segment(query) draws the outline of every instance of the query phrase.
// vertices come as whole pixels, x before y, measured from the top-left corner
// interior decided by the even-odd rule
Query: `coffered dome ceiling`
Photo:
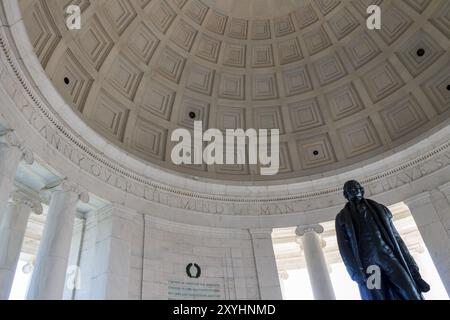
[[[20,4],[31,42],[42,65],[57,90],[86,123],[105,138],[141,160],[187,175],[227,180],[277,180],[310,176],[372,160],[411,141],[448,118],[450,113],[450,0],[436,0],[199,0],[22,0]],[[172,130],[179,128],[193,128],[193,120],[202,120],[206,128],[278,128],[281,133],[281,172],[274,176],[261,176],[257,167],[242,165],[178,166],[172,164],[170,156],[173,144],[169,141]],[[70,4],[79,4],[82,10],[82,30],[68,31],[64,21],[64,8]],[[371,31],[366,28],[366,8],[373,2],[382,6],[382,30]]]

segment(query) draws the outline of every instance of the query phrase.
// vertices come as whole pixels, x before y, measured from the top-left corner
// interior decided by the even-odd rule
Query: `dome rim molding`
[[[29,83],[36,83],[37,79],[41,80],[36,69],[38,61],[33,52],[27,36],[19,8],[16,0],[2,1],[4,13],[0,11],[0,17],[7,19],[0,29],[0,46],[2,50],[2,59],[6,57],[7,62],[23,90],[40,110],[50,125],[54,126],[79,149],[91,155],[97,162],[101,162],[119,176],[123,175],[156,191],[167,192],[176,197],[184,197],[209,201],[248,203],[253,204],[258,203],[312,200],[326,196],[340,194],[341,186],[336,184],[345,182],[345,177],[359,177],[363,184],[381,180],[405,168],[411,167],[450,150],[450,141],[440,145],[436,145],[450,129],[448,120],[432,130],[397,149],[398,152],[388,157],[394,164],[385,170],[376,170],[387,166],[381,163],[387,159],[375,161],[363,166],[359,163],[357,169],[346,171],[338,168],[339,173],[314,179],[290,184],[283,180],[284,186],[267,186],[247,185],[243,186],[229,185],[215,185],[206,181],[196,181],[165,172],[151,164],[145,163],[146,168],[171,179],[165,182],[158,181],[146,172],[140,173],[124,164],[129,154],[114,146],[92,130],[97,136],[96,140],[106,143],[105,148],[109,147],[117,150],[124,155],[118,160],[111,159],[106,152],[102,152],[88,140],[71,127],[64,127],[62,122],[67,122],[52,106],[45,103],[44,94],[38,86]],[[411,158],[421,144],[426,152],[421,156]],[[60,108],[66,108],[67,114],[71,112],[76,116],[65,102]],[[426,142],[433,142],[433,148],[427,148]],[[80,165],[80,172],[93,175],[85,170]],[[60,96],[55,90],[52,96]],[[26,58],[28,67],[22,63]],[[127,185],[125,192],[131,193]],[[225,195],[217,194],[225,190]],[[46,83],[52,85],[48,78]],[[27,78],[26,74],[30,75],[31,79]],[[221,187],[212,192],[215,187]],[[38,151],[34,151],[42,158]],[[384,189],[381,193],[389,191]],[[304,192],[309,189],[314,191]],[[332,187],[323,188],[328,185]]]

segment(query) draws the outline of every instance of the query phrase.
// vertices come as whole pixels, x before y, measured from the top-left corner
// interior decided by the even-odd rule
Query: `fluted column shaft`
[[[285,288],[285,281],[288,280],[289,276],[288,272],[286,271],[281,271],[279,274],[280,287],[283,299],[284,300],[286,299]]]
[[[88,201],[87,193],[81,192],[77,186],[64,182],[57,190],[53,192],[40,246],[37,257],[35,267],[26,299],[35,300],[55,300],[62,299],[63,296],[66,273],[71,243],[77,203],[80,199],[86,202]]]
[[[3,218],[0,224],[0,300],[8,300],[13,282],[23,242],[28,221],[31,212],[33,211],[38,214],[42,214],[42,205],[37,197],[27,192],[21,191],[15,191],[11,199],[6,206]]]
[[[323,227],[319,225],[313,225],[309,226],[301,226],[297,228],[296,233],[298,237],[297,241],[302,245],[303,251],[305,256],[308,272],[315,300],[336,300],[335,295],[331,280],[327,263],[323,251],[322,240],[319,235],[323,232]]]

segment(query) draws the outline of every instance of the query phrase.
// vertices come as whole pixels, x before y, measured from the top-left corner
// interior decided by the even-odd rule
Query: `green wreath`
[[[201,269],[199,265],[195,263],[191,263],[187,265],[186,270],[186,274],[187,274],[189,278],[197,279],[200,278],[201,274]],[[197,271],[195,277],[193,274],[192,276],[191,269],[193,267],[195,267]]]

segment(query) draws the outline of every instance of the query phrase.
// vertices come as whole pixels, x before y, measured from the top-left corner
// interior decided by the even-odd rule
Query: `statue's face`
[[[344,186],[344,196],[346,197],[348,201],[359,200],[363,199],[364,195],[364,188],[356,181],[348,181]]]

